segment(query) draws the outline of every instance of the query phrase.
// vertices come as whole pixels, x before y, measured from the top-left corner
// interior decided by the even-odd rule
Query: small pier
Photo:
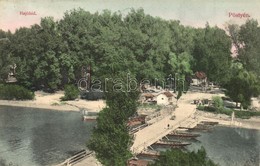
[[[81,108],[80,111],[82,114],[82,121],[96,121],[96,120],[98,116],[97,117],[98,113],[96,112],[91,112],[83,108]]]
[[[98,116],[91,116],[83,115],[82,117],[82,121],[87,121],[88,122],[92,121],[96,121],[97,117]]]

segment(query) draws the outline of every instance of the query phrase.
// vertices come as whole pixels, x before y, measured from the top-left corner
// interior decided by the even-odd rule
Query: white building
[[[162,93],[156,96],[156,100],[158,105],[168,105],[169,103],[168,97],[164,94]]]

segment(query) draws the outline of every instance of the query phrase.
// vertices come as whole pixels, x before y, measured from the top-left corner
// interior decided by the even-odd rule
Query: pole
[[[177,80],[176,75],[178,75],[178,73],[175,73],[175,77],[174,80],[175,82],[174,93],[176,93],[176,78]]]

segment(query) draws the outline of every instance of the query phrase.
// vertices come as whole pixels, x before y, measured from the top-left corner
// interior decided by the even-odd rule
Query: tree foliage
[[[224,104],[222,98],[219,96],[214,96],[212,97],[213,105],[215,108],[219,109],[223,108]]]
[[[195,61],[193,67],[193,71],[202,71],[206,73],[209,80],[212,81],[219,83],[226,81],[227,77],[227,71],[228,71],[231,64],[231,58],[232,60],[230,49],[231,51],[231,40],[227,35],[224,30],[217,28],[219,27],[215,27],[211,28],[207,23],[206,28],[197,30],[195,40],[195,45],[193,53],[193,56]]]
[[[176,151],[175,149],[171,150],[167,150],[166,152],[162,152],[158,160],[156,160],[154,164],[151,164],[151,166],[164,166],[168,165],[185,166],[216,166],[216,164],[211,160],[207,158],[206,152],[204,148],[203,147],[196,152],[184,152],[178,149]]]
[[[232,42],[235,47],[235,53],[236,59],[231,66],[231,68],[229,71],[229,80],[223,85],[227,90],[226,94],[232,98],[236,102],[240,102],[242,106],[246,108],[250,105],[251,101],[251,97],[260,95],[260,58],[259,54],[260,48],[259,49],[260,39],[260,28],[258,24],[257,20],[252,19],[246,21],[246,23],[240,26],[235,24],[230,24],[226,27],[232,40]]]
[[[36,24],[28,28],[20,28],[16,30],[14,34],[6,32],[1,32],[2,36],[8,36],[10,42],[0,45],[0,59],[9,56],[17,60],[17,72],[16,77],[21,85],[31,89],[41,89],[51,91],[61,89],[67,84],[73,84],[82,77],[82,68],[91,65],[92,71],[92,78],[103,78],[109,74],[124,70],[136,76],[137,80],[147,79],[151,80],[154,79],[163,80],[170,74],[179,73],[184,76],[189,75],[196,71],[205,71],[211,80],[218,81],[224,79],[223,74],[230,61],[230,40],[223,30],[208,25],[204,28],[197,29],[181,25],[179,21],[165,20],[144,13],[143,9],[132,10],[124,17],[119,13],[113,13],[107,10],[100,13],[97,12],[93,14],[82,9],[75,9],[65,13],[61,20],[56,21],[51,17],[42,18],[40,25]],[[0,68],[4,71],[0,73],[6,73],[4,68]],[[12,58],[7,58],[9,62]]]
[[[230,77],[229,81],[225,83],[224,87],[227,89],[226,94],[228,96],[234,101],[236,102],[240,102],[243,107],[246,108],[250,105],[251,101],[251,97],[256,96],[258,96],[260,93],[260,84],[259,80],[253,72],[249,72],[244,69],[242,64],[240,63],[233,63],[230,70]]]
[[[257,20],[251,19],[252,20],[247,20],[246,23],[240,26],[236,24],[228,24],[227,27],[227,31],[228,31],[236,50],[235,49],[236,55],[238,60],[242,63],[246,70],[254,72],[255,74],[259,76],[260,74],[259,70],[258,70],[260,66],[259,65],[260,57],[258,54],[259,50],[260,34],[260,28]]]
[[[88,149],[95,151],[96,155],[98,159],[103,165],[108,166],[112,165],[117,166],[125,165],[127,161],[131,156],[130,148],[132,144],[132,137],[129,135],[127,125],[128,118],[136,113],[137,107],[138,106],[137,101],[139,97],[139,92],[135,90],[133,91],[127,91],[125,84],[121,84],[120,90],[113,82],[109,82],[107,86],[107,90],[105,93],[106,103],[106,107],[98,115],[96,128],[94,128],[92,136],[88,144]],[[122,74],[118,73],[118,79],[124,80],[124,78],[120,76]],[[117,75],[113,75],[114,77]]]
[[[78,98],[79,94],[79,89],[74,85],[65,85],[64,93],[64,97],[63,97],[60,99],[64,101],[69,100],[74,100]]]
[[[5,81],[8,77],[9,71],[10,73],[10,65],[13,65],[14,63],[14,59],[11,53],[9,52],[10,48],[9,41],[10,43],[9,36],[12,34],[9,32],[5,32],[1,30],[0,31],[0,83]]]
[[[7,100],[30,100],[34,99],[35,95],[34,93],[27,89],[23,87],[18,85],[14,85],[0,84],[0,99]]]

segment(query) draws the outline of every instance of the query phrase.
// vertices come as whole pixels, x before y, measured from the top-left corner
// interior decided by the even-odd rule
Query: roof
[[[155,96],[164,95],[168,98],[175,96],[174,95],[174,94],[168,91],[164,91],[166,92],[162,92],[155,95]]]
[[[141,95],[148,98],[153,98],[155,96],[153,94],[149,93],[145,93]]]
[[[198,72],[195,72],[195,76],[200,79],[205,79],[207,77],[205,73],[201,71],[200,72],[196,71]]]
[[[167,91],[162,94],[165,94],[168,98],[173,96],[173,94],[171,92]]]

